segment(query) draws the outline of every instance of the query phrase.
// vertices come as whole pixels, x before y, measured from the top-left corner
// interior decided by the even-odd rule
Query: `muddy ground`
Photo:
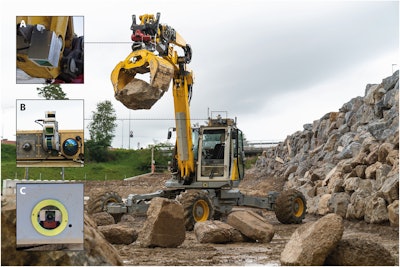
[[[177,248],[141,248],[134,243],[127,245],[114,245],[119,252],[125,265],[280,265],[280,255],[291,235],[299,225],[285,225],[278,222],[273,211],[258,210],[275,228],[275,235],[270,243],[250,243],[246,242],[226,244],[202,244],[197,241],[193,232],[186,232],[186,238],[183,244]],[[164,188],[165,181],[170,177],[167,173],[141,176],[128,181],[117,181],[85,182],[85,197],[102,192],[116,191],[123,199],[132,193],[149,193]],[[399,229],[388,225],[367,224],[363,221],[344,221],[345,230],[342,238],[355,237],[369,239],[384,245],[392,254],[396,261],[396,265],[399,265]],[[271,190],[280,190],[283,185],[282,181],[257,177],[257,173],[249,171],[246,178],[241,184],[240,189],[247,194],[260,195]],[[135,227],[140,229],[145,218],[141,217],[135,217]],[[317,220],[319,216],[307,215],[304,222],[311,222]]]

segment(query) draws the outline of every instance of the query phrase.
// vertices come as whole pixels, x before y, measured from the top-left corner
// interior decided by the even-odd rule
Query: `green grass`
[[[254,166],[256,162],[258,157],[257,156],[254,156],[250,157],[246,157],[245,165],[245,169],[249,169],[253,167]]]
[[[111,160],[107,162],[98,163],[94,162],[85,162],[85,167],[69,167],[64,168],[64,180],[118,180],[150,172],[151,170],[151,149],[135,150],[126,150],[118,149],[109,151]],[[24,179],[28,173],[30,180],[62,180],[61,173],[62,167],[31,167],[27,168],[21,167],[16,167],[16,145],[1,144],[1,179]],[[154,158],[156,163],[156,167],[160,166],[166,169],[168,160],[171,160],[171,155],[160,150],[155,149],[154,154]],[[250,168],[255,163],[256,157],[252,158],[247,158],[246,163],[246,169]],[[156,170],[159,171],[158,167]]]
[[[150,172],[151,154],[150,148],[141,150],[117,150],[109,151],[112,159],[111,161],[99,163],[93,162],[85,163],[85,167],[69,167],[64,168],[64,178],[67,180],[118,180]],[[29,179],[58,180],[62,179],[61,173],[62,167],[32,167],[28,168],[20,167],[16,167],[16,149],[15,145],[1,144],[1,179],[24,179],[28,169]],[[166,166],[166,162],[170,159],[160,152],[155,151],[155,158],[156,164]]]

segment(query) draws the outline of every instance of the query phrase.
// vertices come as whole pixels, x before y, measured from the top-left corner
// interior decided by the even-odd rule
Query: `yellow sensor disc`
[[[31,220],[32,224],[37,232],[45,236],[55,236],[61,233],[66,227],[68,223],[68,213],[66,209],[62,203],[56,200],[50,199],[40,201],[32,210]]]

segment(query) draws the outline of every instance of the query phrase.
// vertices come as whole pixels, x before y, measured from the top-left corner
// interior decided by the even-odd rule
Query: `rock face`
[[[241,211],[235,211],[230,213],[227,218],[227,223],[241,232],[246,237],[255,241],[266,243],[271,241],[275,233],[273,226],[266,221],[266,219],[254,212],[250,211],[245,211],[239,210]]]
[[[194,227],[194,232],[197,240],[201,243],[222,243],[237,242],[241,242],[245,239],[239,231],[228,224],[220,221],[210,221],[209,220],[202,222],[197,222]]]
[[[341,239],[343,234],[344,228],[341,216],[331,213],[314,222],[305,224],[296,229],[281,254],[281,258],[280,260],[282,265],[289,265],[306,266],[313,265],[322,266],[326,258],[337,245]]]
[[[324,265],[337,266],[391,266],[395,265],[395,261],[388,250],[386,249],[380,244],[367,240],[359,239],[356,238],[352,239],[342,239],[339,243],[337,247],[330,253],[326,260]]]
[[[153,198],[147,212],[147,218],[137,240],[141,247],[176,247],[182,244],[185,238],[185,228],[184,213],[182,205],[178,201],[161,198]]]
[[[16,210],[15,205],[11,205],[2,206],[1,217],[1,262],[2,266],[6,265],[10,265],[14,266],[19,265],[30,266],[34,265],[43,266],[52,265],[50,266],[65,265],[79,266],[90,265],[98,266],[103,265],[109,266],[116,265],[123,265],[116,249],[105,240],[102,234],[97,231],[95,222],[85,214],[84,221],[84,251],[24,251],[16,250]]]
[[[268,148],[263,163],[256,166],[263,175],[270,177],[281,177],[285,179],[284,189],[295,188],[306,196],[308,213],[323,215],[329,213],[336,213],[347,219],[365,220],[370,223],[384,223],[389,221],[388,206],[399,198],[399,70],[392,75],[382,80],[381,84],[367,84],[364,97],[357,97],[344,104],[337,112],[330,112],[312,123],[303,125],[304,129],[289,136],[275,147]],[[398,204],[396,207],[398,215]]]

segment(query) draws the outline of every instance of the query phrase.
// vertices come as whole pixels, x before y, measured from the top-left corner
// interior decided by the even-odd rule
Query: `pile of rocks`
[[[112,244],[123,244],[127,245],[133,243],[140,247],[155,247],[174,248],[179,246],[185,241],[186,233],[184,214],[182,205],[178,201],[157,197],[152,200],[147,213],[147,217],[134,217],[130,215],[124,215],[120,221],[115,224],[115,220],[110,214],[103,212],[92,214],[93,219],[97,225],[97,229],[101,232],[108,242]],[[198,222],[194,225],[194,233],[197,240],[201,243],[217,243],[219,244],[237,242],[254,242],[267,243],[271,242],[275,233],[274,227],[262,216],[253,211],[245,210],[237,210],[230,213],[227,217],[226,222],[210,220]]]
[[[197,222],[194,227],[194,231],[197,240],[201,243],[219,243],[242,242],[253,242],[268,243],[273,239],[275,232],[274,227],[263,217],[252,211],[238,210],[230,213],[227,217],[226,222],[209,220],[201,222]]]
[[[364,97],[355,97],[341,107],[338,112],[331,112],[310,124],[305,124],[302,131],[295,132],[275,147],[267,149],[259,170],[264,175],[270,177],[283,177],[285,181],[285,189],[295,188],[303,192],[307,200],[307,207],[308,213],[322,215],[329,213],[336,213],[347,219],[364,220],[369,223],[384,223],[389,221],[391,225],[398,227],[399,171],[399,71],[382,80],[381,84],[367,84]]]
[[[134,243],[140,247],[156,247],[173,248],[177,247],[183,243],[186,236],[186,232],[184,214],[182,205],[178,201],[160,197],[152,198],[151,203],[147,212],[147,216],[140,217],[127,214],[123,215],[119,221],[115,221],[114,217],[106,212],[93,213],[92,216],[97,225],[98,229],[109,243],[114,244],[122,244],[127,245]]]
[[[299,266],[325,266],[323,265],[334,266],[390,266],[395,265],[395,260],[387,249],[380,244],[369,240],[354,238],[343,238],[344,227],[342,217],[337,214],[331,213],[314,222],[309,222],[300,226],[292,235],[281,254],[280,261],[282,265]]]
[[[299,266],[316,265],[342,265],[346,266],[353,265],[373,265],[388,266],[395,265],[395,259],[384,246],[371,240],[351,237],[343,237],[344,227],[342,216],[332,213],[326,215],[315,221],[305,223],[298,227],[292,235],[280,255],[280,261],[282,265],[295,265]],[[138,247],[179,247],[185,239],[185,225],[182,206],[178,201],[161,198],[154,198],[151,203],[146,217],[140,218],[125,214],[116,225],[114,219],[109,213],[97,213],[92,215],[100,231],[111,244],[131,244]],[[275,234],[275,227],[262,216],[253,211],[239,208],[228,215],[225,222],[217,220],[208,220],[194,224],[194,233],[198,242],[219,244],[241,242],[271,243]]]

